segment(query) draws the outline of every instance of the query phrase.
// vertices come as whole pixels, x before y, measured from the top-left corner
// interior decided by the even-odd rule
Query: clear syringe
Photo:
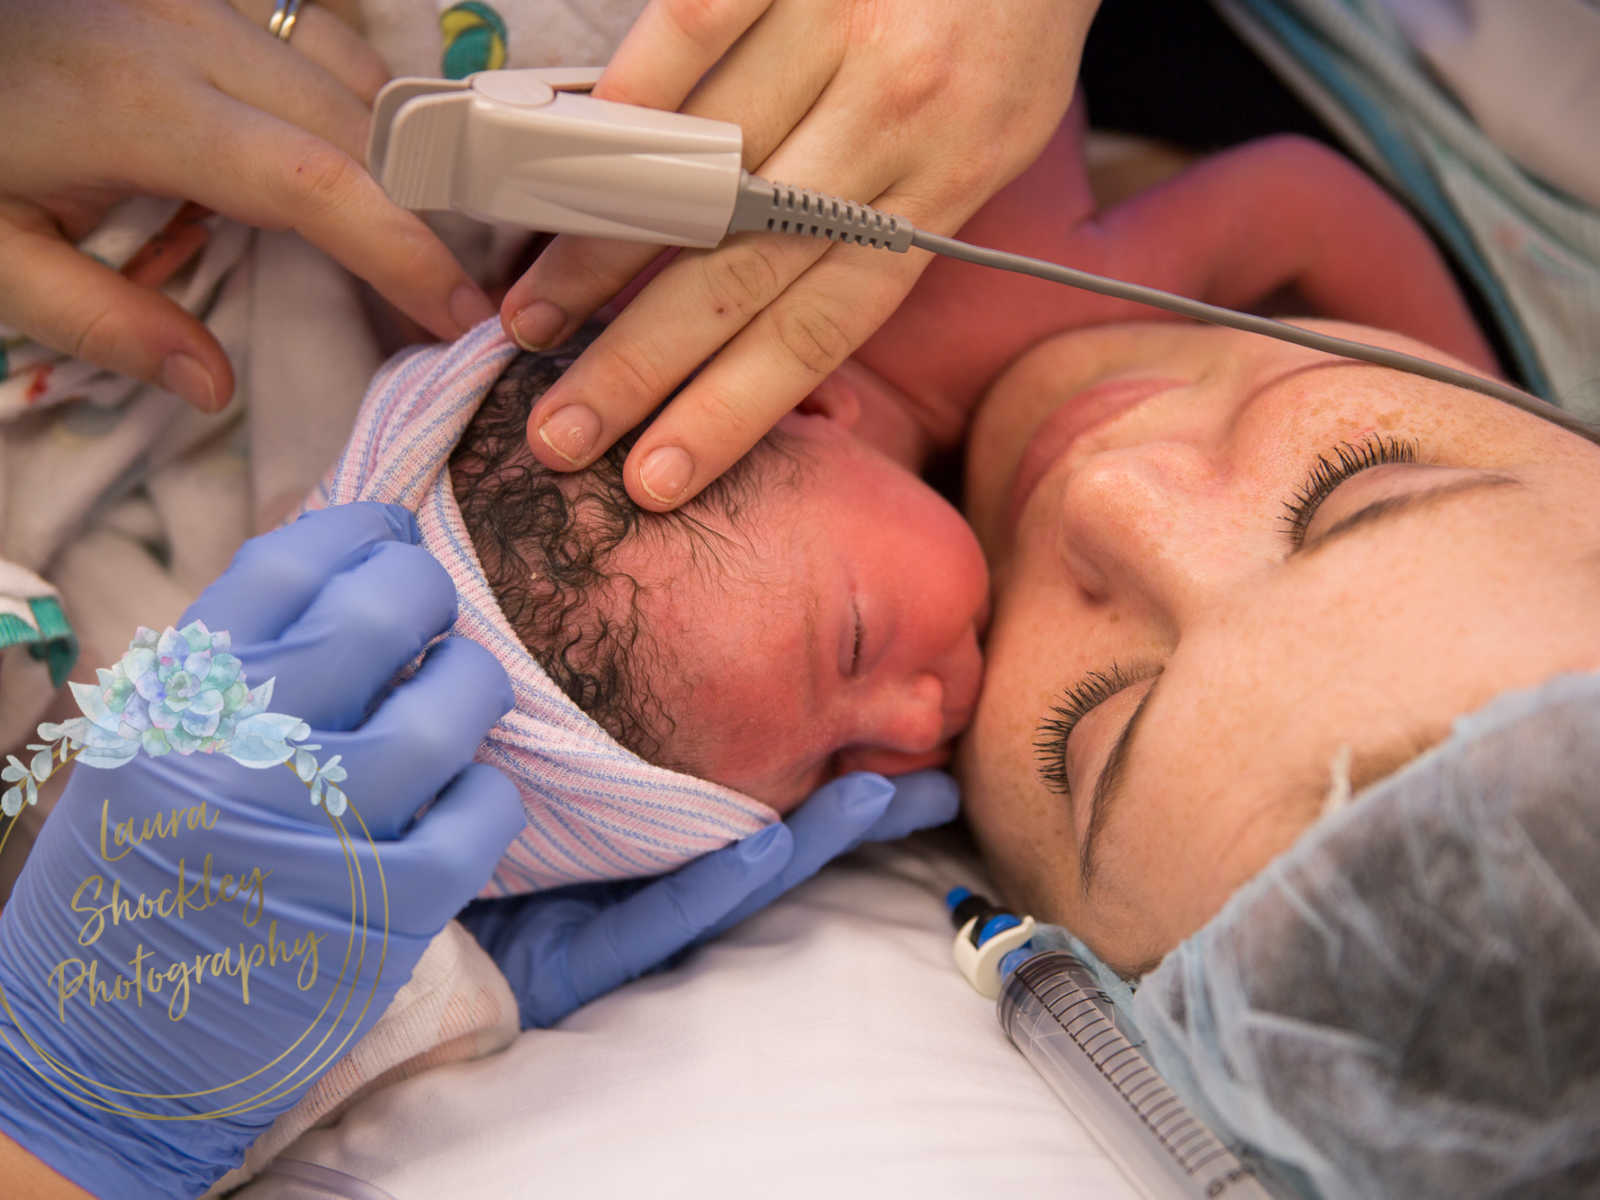
[[[948,900],[960,932],[956,941],[957,963],[972,984],[988,996],[998,984],[997,1015],[1010,1039],[1147,1200],[1271,1200],[1271,1195],[1251,1169],[1188,1109],[1118,1022],[1115,1009],[1087,965],[1064,949],[1029,953],[1022,938],[1032,931],[1032,921],[1002,911],[964,889],[955,889]]]

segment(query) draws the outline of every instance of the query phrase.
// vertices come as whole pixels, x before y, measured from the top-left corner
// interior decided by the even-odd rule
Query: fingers
[[[363,65],[348,74],[359,87],[369,86],[374,52],[355,49],[360,39],[334,18],[322,13],[323,21],[309,22],[316,5],[306,4],[296,21],[293,47],[265,31],[265,18],[258,24],[243,13],[224,11],[225,66],[212,65],[205,71],[212,85],[223,93],[323,138],[357,161],[364,161],[370,117],[371,96],[364,97],[342,79],[343,64],[316,59],[312,54],[354,53]],[[345,38],[328,25],[345,28]]]
[[[268,25],[275,8],[274,0],[230,0],[231,5],[255,34],[275,42],[326,71],[369,107],[390,76],[387,66],[369,43],[347,24],[318,4],[307,2],[301,6],[288,44],[268,33]]]
[[[731,926],[817,872],[826,862],[867,839],[888,838],[949,819],[955,812],[955,784],[946,774],[930,771],[907,776],[893,784],[880,776],[857,772],[821,788],[782,825],[769,826],[744,841],[704,857],[619,899],[617,888],[573,888],[562,894],[478,906],[463,918],[514,985],[525,1027],[550,1025],[579,1006],[668,961],[681,950]]]
[[[789,861],[794,839],[784,825],[772,825],[737,844],[701,858],[603,910],[574,930],[568,954],[574,996],[580,1005],[656,967],[704,937],[757,894],[771,887]]]
[[[274,640],[307,610],[330,579],[364,561],[378,545],[396,542],[413,546],[421,539],[413,515],[396,505],[355,503],[313,512],[288,525],[245,542],[226,571],[208,587],[180,619],[180,625],[201,619],[213,630],[229,629],[235,645]]]
[[[942,234],[953,231],[1026,161],[1059,119],[1093,3],[1011,5],[998,14],[961,7],[890,3],[790,6],[804,11],[788,29],[789,7],[764,14],[691,93],[686,109],[734,118],[780,148],[759,162],[760,175],[867,202]],[[631,496],[646,509],[667,510],[693,497],[869,336],[908,293],[928,260],[918,252],[904,257],[845,250],[756,249],[758,239],[739,239],[707,255],[685,255],[650,283],[539,405],[530,422],[529,445],[543,463],[558,469],[584,465],[663,400],[676,384],[699,372],[631,450],[624,478]],[[513,294],[506,308],[508,327],[528,338],[541,321],[552,338],[561,334],[640,260],[619,251],[561,245]],[[822,89],[803,110],[765,119],[767,86]],[[710,285],[688,273],[693,262],[711,274]],[[782,28],[787,42],[774,50],[773,31]],[[710,111],[723,103],[740,106],[732,114]]]
[[[897,777],[892,780],[894,794],[882,816],[862,835],[861,841],[893,841],[922,829],[935,827],[953,821],[959,812],[959,788],[953,777],[941,770],[928,770]]]
[[[145,182],[147,190],[185,194],[217,211],[258,227],[295,230],[364,280],[437,337],[454,338],[495,313],[494,306],[418,216],[394,205],[358,161],[326,140],[229,97],[215,96],[207,112],[192,117],[198,124],[191,141],[168,148]]]
[[[640,420],[719,347],[755,328],[755,348],[735,342],[681,396],[677,397],[631,452],[624,477],[630,494],[644,507],[664,511],[686,501],[735,461],[866,337],[910,286],[909,277],[878,301],[863,299],[883,287],[884,273],[908,272],[902,257],[803,238],[762,235],[735,238],[710,253],[680,255],[642,290],[530,413],[529,442],[536,457],[558,469],[584,465]],[[840,195],[879,195],[878,163],[858,174],[847,164],[839,174],[823,174],[810,164],[827,161],[825,123],[797,131],[771,165],[771,175],[789,171],[820,179],[822,188]],[[787,290],[819,261],[863,263],[848,275],[847,291]],[[730,371],[729,354],[759,359]],[[590,431],[587,443],[574,442],[568,434],[577,427]],[[748,384],[766,387],[775,374],[779,385],[773,390],[751,390]],[[574,409],[592,415],[575,421]]]
[[[355,733],[317,733],[323,761],[337,753],[350,778],[345,790],[357,804],[375,838],[397,838],[416,815],[417,797],[433,797],[473,756],[493,726],[513,707],[514,700],[505,670],[491,652],[469,639],[449,636],[431,649],[415,674],[396,687]],[[283,709],[304,717],[297,709]]]
[[[231,367],[221,347],[201,323],[161,293],[140,286],[74,249],[53,232],[40,232],[43,221],[30,219],[25,227],[19,205],[0,205],[0,321],[63,353],[170,390],[204,413],[224,408],[235,386]]]
[[[594,94],[603,98],[738,123],[743,131],[743,162],[752,169],[764,160],[821,95],[842,51],[818,43],[841,42],[839,26],[829,22],[819,34],[810,6],[765,8],[766,0],[721,5],[700,4],[698,11],[674,12],[690,6],[658,0],[646,8],[611,61]],[[506,295],[501,308],[506,333],[530,350],[558,344],[645,268],[658,251],[632,243],[559,236]],[[707,54],[719,44],[733,46],[719,57]],[[809,48],[803,56],[787,52],[802,42]]]
[[[523,1028],[549,1026],[583,1004],[663,964],[695,942],[755,892],[767,888],[788,860],[793,839],[784,825],[772,825],[739,843],[697,860],[663,878],[640,885],[580,885],[545,894],[490,901],[470,907],[460,918],[505,974],[517,996]]]
[[[928,258],[918,250],[901,256],[863,248],[835,247],[767,304],[672,401],[630,452],[623,471],[629,493],[641,506],[662,511],[685,503],[734,463],[873,333],[911,289]]]
[[[508,845],[526,823],[516,787],[501,772],[485,764],[473,763],[463,769],[400,842],[379,846],[378,858],[384,869],[390,927],[403,932],[434,934],[485,886]]]
[[[545,394],[529,415],[530,446],[547,465],[562,468],[585,465],[646,415],[719,344],[737,333],[781,283],[823,252],[824,246],[766,237],[743,239],[712,254],[681,255],[662,271],[599,336],[588,351]],[[598,433],[586,447],[558,437],[562,422],[546,427],[552,416],[575,402],[596,413]]]
[[[643,289],[529,415],[529,444],[536,457],[557,470],[584,465],[649,413],[711,355],[717,356],[650,426],[628,457],[624,478],[630,495],[643,507],[663,512],[689,500],[740,457],[876,329],[909,290],[928,259],[922,252],[901,255],[795,237],[738,237],[709,253],[680,255]],[[808,116],[760,170],[768,178],[805,178],[823,191],[847,197],[869,197],[888,208],[901,199],[888,189],[902,165],[895,155],[838,162],[837,145],[868,136],[860,118],[833,103]]]
[[[500,306],[503,329],[524,349],[537,350],[555,346],[566,340],[590,315],[640,273],[661,252],[659,247],[635,243],[561,235],[554,239],[507,292]]]
[[[768,7],[772,0],[649,0],[611,59],[593,93],[599,98],[667,110],[677,110],[698,82]]]
[[[788,817],[787,821],[794,838],[795,850],[780,879],[786,890],[814,874],[828,862],[858,845],[884,816],[894,797],[894,787],[883,776],[860,772],[840,777],[821,788]]]
[[[271,675],[278,679],[273,701],[274,710],[295,714],[318,730],[349,730],[361,725],[372,702],[425,647],[452,624],[457,609],[454,585],[445,569],[423,548],[390,541],[377,543],[360,562],[330,577],[304,612],[270,644],[236,645],[235,652],[244,661],[252,684]]]
[[[292,46],[265,32],[271,0],[238,0],[243,14],[220,4],[106,6],[96,14],[100,36],[72,43],[63,32],[73,22],[41,18],[34,32],[43,43],[22,60],[29,69],[13,115],[36,133],[20,141],[0,189],[16,197],[4,215],[12,227],[51,237],[55,231],[36,219],[46,210],[65,226],[82,225],[85,211],[101,214],[113,199],[131,193],[181,196],[251,225],[300,231],[435,335],[451,339],[493,313],[493,306],[420,219],[392,204],[363,168],[369,99],[387,74],[374,52],[336,19],[309,3],[300,14]],[[18,241],[4,229],[7,245],[0,296],[5,318],[31,336],[137,377],[163,382],[196,404],[220,406],[232,392],[232,378],[215,343],[161,302],[138,295],[85,264],[71,264],[43,243]],[[42,299],[40,280],[73,285]],[[159,369],[174,350],[185,351],[164,380]],[[33,227],[16,216],[24,208],[36,215]]]
[[[695,115],[737,123],[741,127],[744,166],[753,171],[762,168],[790,135],[805,126],[840,68],[848,47],[850,21],[836,19],[837,2],[778,4],[767,10],[696,85],[681,110]],[[842,140],[833,147],[862,145]],[[796,46],[805,46],[804,53],[795,53]],[[873,152],[882,153],[881,141]]]
[[[852,773],[824,785],[785,819],[793,840],[793,849],[781,872],[771,882],[753,892],[707,933],[712,935],[725,931],[817,873],[826,863],[858,845],[884,816],[893,798],[893,786],[881,776],[867,773]]]
[[[764,236],[741,239],[709,255],[681,256],[647,287],[548,392],[530,414],[529,441],[537,458],[558,469],[586,464],[646,415],[720,343],[727,346],[661,414],[628,456],[624,478],[630,494],[644,507],[661,511],[684,503],[736,461],[867,337],[912,287],[927,258],[919,252],[901,256],[867,249]],[[590,441],[577,445],[563,436],[573,425],[572,407],[592,413]]]

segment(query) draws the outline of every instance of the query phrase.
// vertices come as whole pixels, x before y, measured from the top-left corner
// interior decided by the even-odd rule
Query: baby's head
[[[852,434],[848,414],[817,400],[800,407],[734,469],[675,514],[654,514],[634,507],[620,479],[628,438],[583,473],[559,474],[542,467],[525,447],[529,408],[582,348],[578,344],[515,358],[483,401],[450,457],[450,481],[466,530],[505,617],[553,682],[620,743],[653,763],[725,785],[785,812],[837,773],[859,769],[893,774],[945,762],[949,740],[967,724],[981,677],[977,637],[987,594],[987,573],[976,540],[959,514],[920,479]]]

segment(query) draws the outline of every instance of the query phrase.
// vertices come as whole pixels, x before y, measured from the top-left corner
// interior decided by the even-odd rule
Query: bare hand
[[[290,46],[267,33],[270,0],[15,0],[6,7],[6,36],[0,40],[0,78],[7,80],[0,106],[8,130],[0,156],[0,321],[57,350],[169,388],[205,411],[222,407],[233,390],[232,370],[220,346],[198,321],[162,295],[78,253],[72,244],[95,226],[116,202],[134,193],[183,197],[256,227],[298,230],[436,335],[452,337],[494,309],[418,217],[394,206],[362,167],[372,99],[389,74],[378,56],[353,30],[312,3],[301,8]]]
[[[595,90],[605,98],[738,122],[744,130],[745,165],[765,178],[811,187],[899,214],[931,232],[951,234],[996,191],[1031,162],[1059,123],[1073,92],[1083,41],[1099,0],[1031,0],[976,6],[949,0],[650,0]],[[585,465],[649,413],[705,360],[712,360],[651,426],[628,457],[625,476],[629,493],[645,507],[663,511],[686,501],[735,461],[890,316],[928,262],[922,251],[905,255],[767,235],[740,235],[713,251],[681,254],[653,278],[532,413],[529,443],[542,462],[564,469]],[[507,295],[500,311],[507,330],[525,344],[553,344],[633,278],[657,252],[639,245],[559,237]]]

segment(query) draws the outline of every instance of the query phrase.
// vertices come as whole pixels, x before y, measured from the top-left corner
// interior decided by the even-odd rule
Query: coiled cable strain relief
[[[801,187],[771,182],[744,172],[727,232],[767,232],[816,237],[903,253],[909,249],[916,229],[903,219],[867,206]]]

